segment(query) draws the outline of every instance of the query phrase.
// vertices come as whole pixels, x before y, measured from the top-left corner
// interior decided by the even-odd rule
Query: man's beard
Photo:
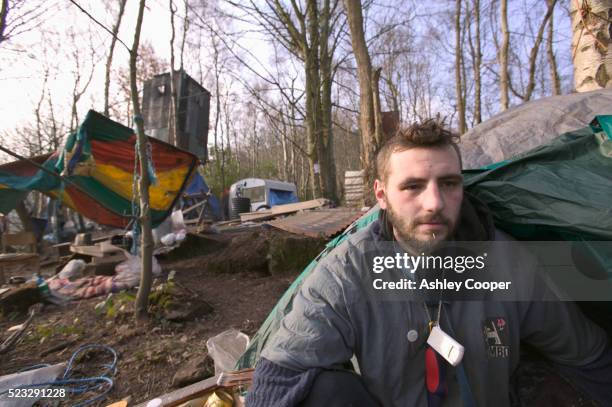
[[[415,253],[430,253],[438,247],[453,234],[454,228],[451,222],[447,218],[440,214],[434,214],[415,218],[411,220],[407,220],[395,211],[389,201],[386,201],[387,207],[386,212],[395,234],[406,250]],[[417,228],[420,224],[433,222],[446,224],[447,228],[446,236],[436,236],[432,233],[431,237],[426,240],[417,239]]]

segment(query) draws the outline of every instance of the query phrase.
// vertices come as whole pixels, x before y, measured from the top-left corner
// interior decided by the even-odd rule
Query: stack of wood
[[[349,207],[356,207],[360,208],[364,206],[364,201],[363,170],[358,171],[345,171],[345,186],[344,190],[345,194],[345,205]]]

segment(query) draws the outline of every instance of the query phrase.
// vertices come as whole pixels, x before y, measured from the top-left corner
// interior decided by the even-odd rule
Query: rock
[[[175,374],[172,380],[172,386],[176,388],[186,386],[209,377],[214,375],[214,361],[207,355],[205,356],[198,356],[194,357],[183,365]]]
[[[169,321],[176,322],[189,321],[212,312],[213,308],[207,303],[203,301],[192,300],[178,303],[172,303],[163,313],[163,318]]]

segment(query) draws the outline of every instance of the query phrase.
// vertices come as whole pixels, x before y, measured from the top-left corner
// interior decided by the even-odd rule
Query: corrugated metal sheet
[[[329,238],[341,232],[355,220],[362,215],[362,211],[352,208],[337,208],[333,209],[324,209],[307,211],[283,218],[273,220],[268,222],[270,225],[289,232],[314,237],[325,237]]]

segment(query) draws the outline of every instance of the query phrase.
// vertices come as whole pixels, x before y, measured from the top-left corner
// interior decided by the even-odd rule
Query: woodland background
[[[211,92],[209,155],[204,175],[216,194],[238,179],[251,176],[296,182],[301,200],[324,196],[341,203],[344,171],[371,167],[372,156],[381,142],[379,111],[398,111],[401,126],[429,118],[440,118],[460,135],[493,115],[527,101],[549,96],[608,86],[605,58],[610,40],[610,1],[558,0],[460,0],[453,1],[333,0],[148,0],[145,7],[143,34],[138,53],[138,89],[142,93],[142,82],[156,74],[183,69]],[[99,111],[122,123],[132,126],[128,57],[136,20],[137,0],[3,0],[0,15],[0,144],[31,157],[58,149],[65,135],[75,130],[89,108]],[[591,51],[603,60],[594,61]]]

